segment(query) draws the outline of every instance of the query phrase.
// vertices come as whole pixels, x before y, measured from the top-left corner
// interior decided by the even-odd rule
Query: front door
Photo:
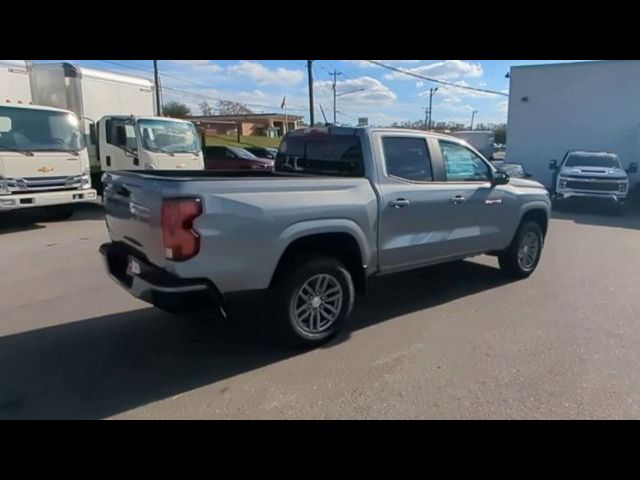
[[[138,148],[138,141],[135,126],[123,118],[105,118],[99,122],[99,145],[100,161],[102,170],[132,170],[141,169],[140,164]],[[120,145],[117,132],[119,128],[124,128],[126,136],[126,142]]]
[[[452,141],[439,139],[438,144],[440,148],[436,155],[440,154],[444,167],[448,201],[443,206],[442,215],[446,216],[451,223],[451,229],[447,243],[447,249],[451,255],[471,254],[495,249],[499,246],[507,246],[513,218],[517,218],[517,203],[513,194],[504,186],[496,186],[492,185],[493,173],[489,163],[465,145]]]

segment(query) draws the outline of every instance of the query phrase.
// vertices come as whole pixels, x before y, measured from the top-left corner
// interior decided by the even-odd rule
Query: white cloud
[[[348,79],[337,83],[338,103],[351,106],[362,105],[388,105],[394,102],[397,98],[396,94],[380,81],[374,78],[366,76],[362,76],[354,79]],[[328,80],[314,82],[315,91],[319,99],[334,101],[333,100],[331,88],[332,82]],[[348,91],[353,93],[346,94]],[[340,96],[341,92],[345,95]]]
[[[476,63],[466,62],[459,60],[446,60],[419,66],[412,68],[404,68],[403,70],[413,73],[439,79],[452,79],[464,77],[481,77],[484,73],[482,65]],[[392,80],[411,80],[415,81],[415,78],[400,72],[391,72],[385,75],[385,78]]]
[[[345,62],[350,63],[362,68],[383,68],[379,66],[369,62],[366,60],[342,60]],[[418,63],[423,60],[374,60],[388,65],[402,65]]]
[[[259,62],[249,61],[240,61],[239,63],[228,68],[229,72],[249,77],[260,85],[280,85],[282,86],[295,85],[301,82],[305,76],[303,70],[294,70],[283,68],[269,69]]]
[[[508,100],[507,100],[500,102],[497,104],[498,110],[499,112],[506,113],[508,110]]]
[[[209,60],[170,60],[170,64],[171,63],[179,67],[187,68],[194,71],[213,73],[217,73],[222,71],[224,69],[222,67],[213,63]]]

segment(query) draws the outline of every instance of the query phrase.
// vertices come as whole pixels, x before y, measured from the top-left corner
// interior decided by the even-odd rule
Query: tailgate
[[[121,174],[117,172],[109,172],[104,179],[104,189],[103,198],[106,224],[112,241],[125,243],[145,256],[153,264],[161,266],[165,263],[163,248],[161,221],[162,203],[161,181],[142,177],[135,174]]]

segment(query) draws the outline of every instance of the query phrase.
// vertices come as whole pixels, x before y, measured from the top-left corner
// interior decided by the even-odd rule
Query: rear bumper
[[[84,190],[74,190],[43,192],[37,192],[20,194],[4,195],[0,196],[0,211],[4,211],[25,208],[44,207],[58,205],[78,203],[97,200],[96,190],[92,189],[86,189]]]
[[[187,297],[199,296],[217,303],[223,302],[223,298],[213,284],[207,280],[201,279],[182,279],[150,263],[136,252],[125,246],[111,242],[100,245],[99,250],[102,256],[107,273],[115,282],[135,297],[150,303],[155,303],[162,299],[163,301],[170,297],[183,300]],[[128,271],[129,264],[133,261],[137,265],[135,273]]]

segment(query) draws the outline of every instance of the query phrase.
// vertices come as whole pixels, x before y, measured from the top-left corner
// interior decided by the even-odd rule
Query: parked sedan
[[[269,158],[260,158],[243,148],[226,146],[210,146],[205,148],[204,162],[206,170],[271,170],[274,165],[274,160]]]
[[[273,148],[255,147],[246,147],[243,149],[249,152],[260,158],[264,158],[271,159],[275,160],[278,150]]]

